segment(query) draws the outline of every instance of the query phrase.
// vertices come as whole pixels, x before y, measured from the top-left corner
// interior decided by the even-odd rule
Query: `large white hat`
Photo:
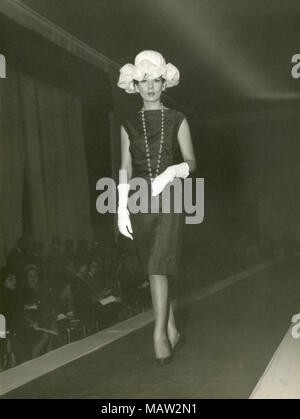
[[[144,50],[135,57],[135,65],[128,63],[121,67],[119,79],[117,85],[128,93],[137,93],[133,80],[140,81],[145,78],[154,79],[162,76],[166,81],[166,87],[172,87],[178,85],[180,74],[178,69],[171,63],[166,64],[164,57],[158,52],[150,50]]]

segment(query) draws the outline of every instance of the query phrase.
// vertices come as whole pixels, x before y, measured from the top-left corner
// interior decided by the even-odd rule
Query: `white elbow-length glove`
[[[186,178],[189,174],[189,165],[185,162],[179,164],[170,166],[163,172],[155,178],[153,182],[152,183],[152,195],[155,196],[159,194],[169,182],[172,182],[175,177]]]
[[[127,183],[120,183],[118,186],[118,196],[119,194],[118,209],[117,211],[118,215],[118,228],[121,234],[132,239],[133,241],[133,238],[131,234],[133,233],[128,209],[127,210],[128,199],[128,195],[130,187],[131,186]]]

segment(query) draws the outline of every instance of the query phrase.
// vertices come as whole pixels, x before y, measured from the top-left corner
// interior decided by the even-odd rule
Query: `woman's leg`
[[[170,356],[171,352],[167,334],[166,330],[168,315],[168,279],[166,275],[149,275],[150,282],[151,294],[152,298],[153,310],[155,323],[154,332],[154,347],[156,358],[162,358]]]
[[[180,336],[180,334],[177,329],[174,316],[173,305],[171,300],[169,297],[169,306],[168,323],[167,325],[168,337],[172,347],[173,348],[177,342]]]

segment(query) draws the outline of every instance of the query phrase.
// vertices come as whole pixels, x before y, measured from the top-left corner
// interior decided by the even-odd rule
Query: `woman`
[[[121,234],[135,240],[140,260],[144,271],[149,277],[155,324],[153,337],[155,356],[160,366],[170,362],[175,347],[182,338],[176,327],[172,305],[170,300],[168,279],[177,274],[179,259],[183,221],[183,214],[175,212],[173,206],[168,213],[162,213],[162,203],[159,199],[159,213],[132,213],[130,216],[127,207],[130,187],[128,181],[137,177],[145,179],[148,186],[147,192],[148,204],[155,196],[159,197],[166,186],[176,178],[184,178],[196,169],[196,165],[192,142],[188,123],[183,113],[173,109],[166,108],[161,102],[162,92],[167,88],[175,86],[179,83],[179,70],[170,63],[166,64],[164,57],[156,51],[147,50],[138,54],[135,59],[135,65],[127,64],[120,69],[120,77],[117,85],[127,92],[140,94],[143,102],[143,109],[132,117],[123,121],[121,128],[121,159],[120,182],[118,186],[119,197],[118,212],[118,227]],[[169,197],[174,198],[175,190],[171,189]],[[183,158],[183,163],[178,163]]]

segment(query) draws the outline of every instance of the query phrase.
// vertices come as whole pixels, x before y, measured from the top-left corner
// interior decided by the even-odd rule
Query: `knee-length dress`
[[[159,210],[155,213],[150,213],[151,184],[147,166],[147,162],[144,133],[142,123],[142,115],[140,111],[137,114],[127,119],[123,119],[122,124],[128,134],[130,142],[129,149],[132,161],[132,179],[137,177],[145,179],[149,187],[147,191],[149,202],[149,213],[129,213],[133,231],[133,239],[141,265],[145,274],[150,275],[156,274],[165,275],[177,275],[179,267],[184,219],[184,212],[174,212],[174,199],[181,201],[182,208],[182,193],[177,193],[175,198],[174,188],[170,186],[170,209],[168,213],[162,211],[162,194],[158,195],[159,203]],[[177,138],[178,130],[185,116],[182,112],[172,109],[164,109],[164,139],[159,170],[160,175],[167,167],[183,161]],[[149,147],[152,172],[153,177],[156,171],[161,133],[161,110],[144,110],[147,136]],[[129,197],[137,190],[129,191]],[[176,178],[177,183],[180,178]]]

